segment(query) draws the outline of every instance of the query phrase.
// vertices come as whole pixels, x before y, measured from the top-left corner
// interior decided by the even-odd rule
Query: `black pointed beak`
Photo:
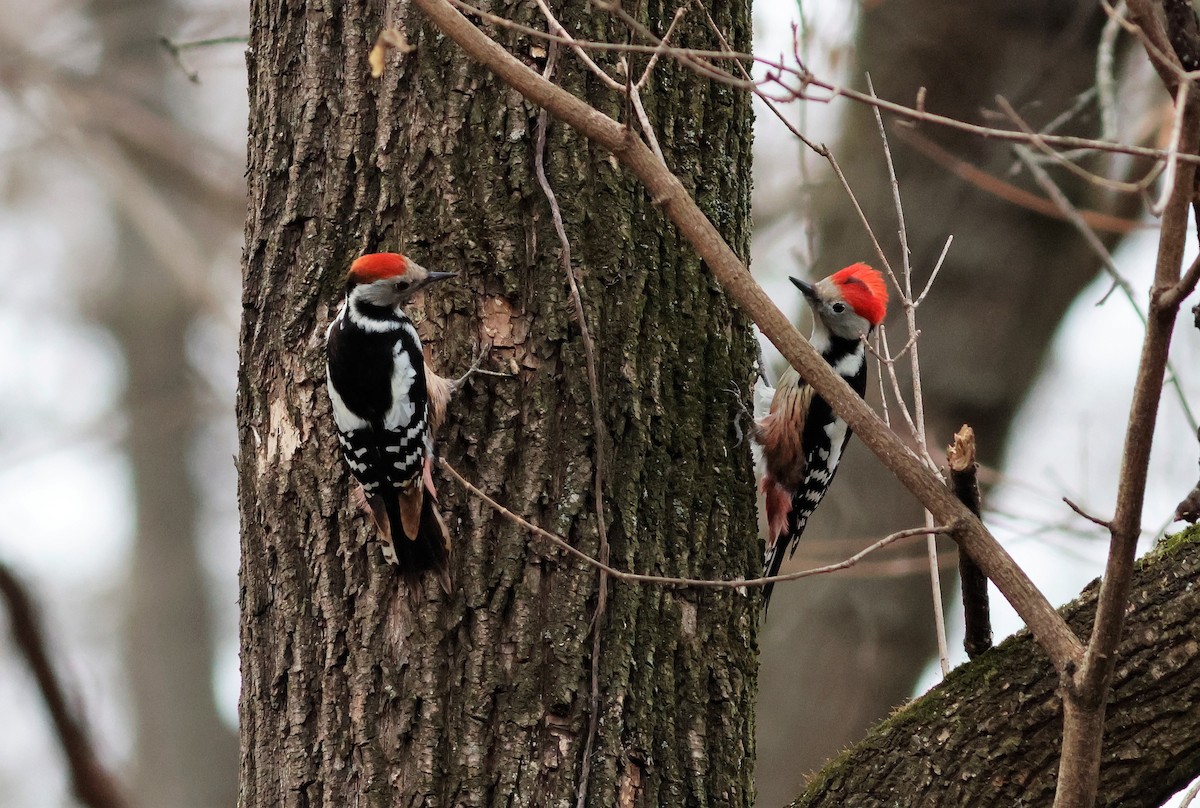
[[[802,293],[805,297],[811,301],[815,301],[819,298],[814,285],[794,277],[789,277],[789,279]]]
[[[429,271],[426,278],[426,284],[457,277],[458,273],[456,272],[447,272]]]

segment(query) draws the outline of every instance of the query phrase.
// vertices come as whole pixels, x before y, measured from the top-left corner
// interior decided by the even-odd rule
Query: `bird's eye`
[[[831,306],[832,312],[839,314],[844,312],[846,308],[845,304],[841,302],[836,302]]]

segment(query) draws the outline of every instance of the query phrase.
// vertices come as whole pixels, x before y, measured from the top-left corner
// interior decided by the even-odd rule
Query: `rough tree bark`
[[[462,394],[440,439],[439,452],[496,498],[595,555],[598,532],[592,493],[596,440],[584,354],[545,197],[533,176],[538,112],[469,61],[405,7],[388,17],[382,4],[264,3],[251,7],[249,187],[239,397],[239,487],[242,512],[242,805],[567,805],[575,803],[589,731],[593,626],[603,633],[599,666],[599,722],[587,791],[589,805],[750,805],[755,664],[753,596],[612,586],[606,612],[597,616],[597,575],[588,567],[549,552],[446,480],[439,486],[455,545],[456,593],[447,599],[428,581],[418,610],[374,546],[362,547],[366,523],[352,512],[325,399],[322,342],[349,260],[362,251],[392,248],[462,277],[424,302],[422,328],[434,366],[445,373],[461,371],[482,341],[494,344],[488,366],[512,371],[512,379],[475,379]],[[712,578],[753,574],[760,558],[747,446],[732,449],[738,404],[722,391],[730,379],[748,379],[755,351],[748,327],[637,184],[576,134],[552,123],[546,145],[547,172],[562,207],[597,357],[607,457],[604,512],[613,563],[624,568]],[[732,244],[747,252],[750,118],[746,96],[663,63],[645,99],[664,151]],[[400,26],[417,50],[391,58],[380,82],[367,78],[366,54],[385,21]],[[622,115],[623,105],[564,56],[558,80],[611,114]],[[564,3],[559,19],[580,37],[612,38],[607,15]],[[749,47],[748,5],[736,2],[712,11],[736,48]],[[718,47],[698,19],[679,30],[681,45]],[[505,31],[499,39],[542,68],[545,53]],[[675,8],[651,1],[643,19],[660,32]],[[528,4],[492,9],[536,25]]]
[[[1025,631],[952,673],[942,684],[888,719],[867,737],[818,773],[803,795],[792,803],[795,808],[826,806],[957,805],[1050,805],[1054,798],[1061,732],[1062,703],[1057,693],[1058,680],[1045,656]],[[1200,572],[1200,528],[1172,538],[1138,564],[1105,723],[1105,740],[1097,805],[1147,808],[1160,805],[1200,773],[1200,597],[1193,583]],[[1094,582],[1079,599],[1063,608],[1064,617],[1081,636],[1087,636],[1094,618],[1098,582]]]
[[[944,447],[961,424],[970,423],[980,437],[984,463],[997,466],[1010,420],[1032,384],[1063,313],[1100,265],[1068,224],[1004,201],[971,185],[907,144],[899,127],[889,128],[919,290],[950,234],[956,239],[934,290],[919,312],[923,382],[929,434],[934,448]],[[780,804],[800,790],[807,774],[860,737],[908,695],[936,649],[928,573],[859,578],[837,576],[781,589],[763,630],[757,785],[764,804]],[[894,0],[864,8],[857,37],[855,83],[868,71],[881,97],[913,105],[920,87],[928,88],[928,110],[977,123],[1003,123],[983,115],[1002,93],[1034,127],[1043,126],[1094,84],[1095,57],[1103,11],[1087,4],[1041,2],[971,5]],[[805,538],[878,536],[921,520],[915,500],[861,447],[852,443],[835,484],[810,525]],[[877,128],[869,110],[849,105],[837,156],[891,260],[900,265],[894,209]],[[819,274],[854,260],[872,260],[873,248],[839,186],[817,196]],[[1040,194],[1035,183],[1009,172],[1014,160],[1010,147],[925,125],[916,131],[963,161]],[[1113,200],[1061,173],[1056,175],[1081,207],[1120,213]],[[1095,133],[1094,107],[1089,107],[1059,133]],[[896,549],[897,556],[922,556],[924,547],[915,543]],[[864,491],[870,491],[871,508],[862,507]],[[944,583],[953,585],[951,569],[944,569]]]

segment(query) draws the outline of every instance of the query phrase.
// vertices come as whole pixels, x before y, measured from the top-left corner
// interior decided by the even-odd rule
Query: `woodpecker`
[[[434,571],[444,591],[451,592],[448,532],[436,507],[436,494],[430,473],[433,428],[444,416],[445,404],[457,383],[437,376],[426,368],[418,333],[402,306],[414,293],[435,282],[454,277],[458,273],[430,271],[397,253],[366,254],[353,262],[348,273],[344,303],[326,333],[328,393],[344,459],[361,487],[361,499],[379,535],[385,560],[399,567],[412,589],[426,570]]]
[[[761,482],[767,513],[768,531],[764,561],[764,576],[778,575],[786,550],[793,555],[807,522],[829,488],[852,430],[833,410],[790,366],[782,375],[770,399],[769,413],[755,423],[752,434],[760,448],[765,468]],[[815,313],[811,344],[843,379],[862,397],[866,388],[866,338],[885,317],[888,294],[882,274],[866,265],[857,262],[814,284],[791,278]],[[773,586],[764,586],[764,611],[768,606]]]

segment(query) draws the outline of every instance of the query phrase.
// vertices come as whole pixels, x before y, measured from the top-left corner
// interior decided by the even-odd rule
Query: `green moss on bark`
[[[254,4],[251,43],[251,188],[239,405],[243,518],[243,805],[573,805],[588,725],[597,577],[593,570],[546,547],[442,479],[441,504],[455,540],[456,593],[447,600],[429,581],[415,613],[394,572],[381,564],[363,519],[352,511],[325,401],[321,345],[350,258],[369,249],[401,250],[430,266],[462,273],[415,310],[435,368],[452,375],[467,365],[479,343],[493,341],[492,366],[516,371],[513,379],[476,378],[461,393],[438,446],[457,468],[509,507],[595,554],[598,529],[591,494],[597,443],[583,353],[547,203],[533,174],[536,112],[410,13],[397,20],[417,49],[409,57],[392,56],[378,83],[365,77],[365,53],[382,23],[382,8]],[[747,379],[755,352],[750,330],[638,184],[570,130],[550,124],[545,166],[562,208],[598,361],[608,460],[605,509],[613,562],[625,568],[689,576],[730,577],[754,573],[758,553],[748,447],[731,450],[737,401],[724,391],[730,379]],[[614,584],[602,619],[601,720],[588,787],[590,805],[612,806],[622,794],[643,805],[749,805],[755,664],[753,596]],[[705,81],[664,60],[645,94],[666,154],[734,246],[748,254],[750,105],[745,95]],[[564,54],[555,80],[619,117],[625,108]],[[607,16],[573,4],[559,16],[572,30],[603,39],[617,34]],[[748,6],[737,4],[712,10],[736,48],[749,46]],[[705,27],[692,19],[680,29],[681,44],[716,47]],[[529,43],[507,31],[499,37],[517,53],[530,58]],[[534,23],[530,6],[492,9]],[[666,7],[652,6],[645,20],[660,31]]]

